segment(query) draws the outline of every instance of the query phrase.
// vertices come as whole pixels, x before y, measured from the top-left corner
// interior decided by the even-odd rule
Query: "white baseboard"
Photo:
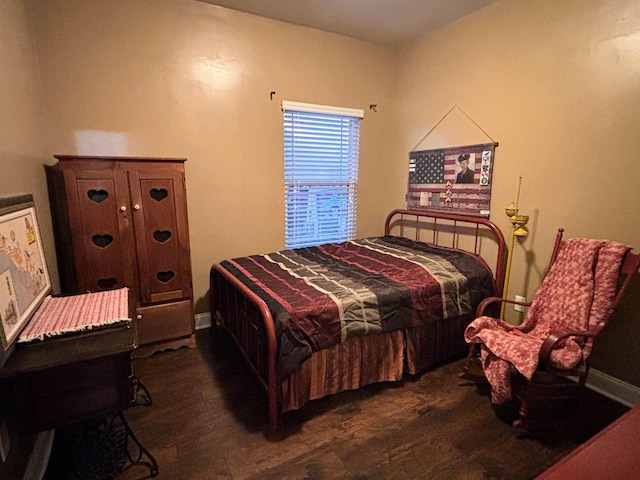
[[[203,313],[197,314],[193,317],[195,317],[195,326],[196,330],[203,329],[211,327],[211,314],[210,312],[207,312]]]
[[[587,387],[624,405],[631,407],[640,403],[640,388],[625,382],[595,369],[591,369],[588,376]]]

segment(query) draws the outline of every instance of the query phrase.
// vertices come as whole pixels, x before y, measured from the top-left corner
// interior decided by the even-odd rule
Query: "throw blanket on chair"
[[[469,343],[480,343],[483,371],[492,388],[491,401],[497,405],[511,399],[511,365],[530,381],[537,367],[539,352],[544,341],[550,333],[562,330],[586,330],[608,319],[611,313],[620,266],[625,254],[631,247],[615,242],[578,238],[563,243],[557,257],[535,295],[523,323],[517,326],[486,316],[475,319],[465,330],[465,340]],[[572,369],[589,356],[592,345],[570,337],[561,342],[551,355],[551,363],[555,368]]]

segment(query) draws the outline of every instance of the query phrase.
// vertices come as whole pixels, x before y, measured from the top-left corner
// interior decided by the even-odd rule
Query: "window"
[[[354,238],[356,222],[358,158],[359,154],[360,120],[363,116],[362,110],[289,102],[281,103],[284,114],[284,171],[286,206],[285,235],[287,248],[295,248],[346,241]]]

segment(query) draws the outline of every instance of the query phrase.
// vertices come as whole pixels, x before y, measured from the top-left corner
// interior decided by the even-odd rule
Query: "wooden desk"
[[[136,322],[130,318],[131,306],[127,288],[120,291],[102,292],[55,299],[47,298],[23,332],[20,338],[26,340],[18,344],[0,372],[0,378],[6,378],[11,382],[19,423],[27,433],[53,429],[94,417],[110,416],[123,426],[127,436],[138,447],[138,454],[132,456],[127,442],[125,455],[131,464],[145,464],[149,469],[152,477],[158,473],[157,463],[151,454],[140,444],[131,431],[121,410],[137,403],[139,387],[145,392],[144,403],[151,404],[149,394],[133,375],[131,364],[131,353],[137,346]],[[52,331],[46,330],[51,325]]]
[[[134,328],[130,325],[122,326],[48,340],[34,344],[19,344],[2,371],[2,377],[11,376],[14,398],[21,426],[30,431],[40,431],[58,427],[94,416],[126,408],[134,402],[134,378],[131,367],[130,353],[135,346]]]
[[[107,319],[113,309],[107,302],[121,302],[119,311],[125,318],[129,310],[127,288],[107,295],[89,294],[64,298],[65,312],[76,311],[75,305],[89,303],[86,298],[98,299],[98,308],[89,309],[98,317],[96,324],[108,324],[97,327],[80,324],[79,331],[51,334],[46,330],[47,324],[37,330],[35,325],[29,325],[26,329],[42,334],[44,339],[25,343],[17,343],[11,356],[0,371],[0,378],[10,377],[21,425],[28,430],[39,431],[57,427],[111,411],[121,410],[134,402],[134,378],[131,367],[130,355],[136,346],[136,327],[133,319],[121,318],[116,321]],[[32,322],[46,323],[48,319],[38,314],[40,310],[34,314]],[[64,299],[51,298],[46,306],[57,305]],[[88,310],[77,308],[78,317]],[[50,323],[61,329],[54,317]],[[102,313],[103,308],[109,313]]]

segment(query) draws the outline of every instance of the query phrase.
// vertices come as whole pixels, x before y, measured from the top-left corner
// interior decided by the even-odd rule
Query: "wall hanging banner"
[[[493,167],[496,142],[478,145],[415,151],[409,153],[409,176],[407,198],[407,208],[412,209],[425,209],[462,215],[468,215],[489,217]]]

